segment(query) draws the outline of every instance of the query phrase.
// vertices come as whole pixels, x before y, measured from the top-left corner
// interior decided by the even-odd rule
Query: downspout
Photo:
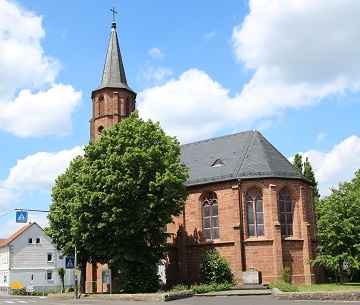
[[[241,184],[241,179],[238,179],[238,188],[239,204],[240,222],[240,243],[241,261],[241,270],[244,271],[245,271],[245,256],[244,239],[244,231],[243,224],[244,226],[243,213],[243,205],[242,201]]]

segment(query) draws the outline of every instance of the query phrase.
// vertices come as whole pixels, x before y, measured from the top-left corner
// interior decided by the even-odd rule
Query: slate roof
[[[127,82],[124,68],[121,54],[117,35],[116,28],[116,23],[112,22],[111,32],[108,47],[106,58],[103,71],[102,80],[100,86],[93,91],[96,91],[105,88],[115,88],[126,89],[132,92],[134,92],[127,84]]]
[[[5,246],[9,244],[15,239],[32,226],[35,225],[39,226],[40,227],[36,222],[32,222],[34,223],[29,223],[29,224],[23,227],[16,232],[7,239],[1,241],[0,243],[0,247],[1,247]]]
[[[308,181],[281,153],[256,130],[253,130],[187,144],[181,146],[181,162],[185,164],[190,168],[189,172],[190,176],[185,184],[189,186],[238,179],[280,178],[299,179]]]

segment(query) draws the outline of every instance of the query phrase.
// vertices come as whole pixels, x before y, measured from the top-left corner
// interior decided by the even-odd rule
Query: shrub
[[[279,271],[279,272],[281,276],[282,281],[286,283],[291,284],[292,280],[292,275],[291,268],[289,267],[284,267],[283,269]]]
[[[154,292],[158,291],[160,287],[159,278],[157,271],[157,266],[149,264],[143,264],[128,262],[121,264],[120,268],[119,277],[119,293],[145,293]]]
[[[170,291],[175,292],[175,291],[179,291],[188,290],[189,289],[187,285],[183,284],[176,284],[178,285],[174,285],[171,289]]]
[[[219,284],[211,283],[212,284],[208,284],[192,285],[191,288],[195,294],[199,294],[204,293],[215,291],[229,290],[233,285],[232,283],[223,283]]]
[[[47,295],[51,293],[56,293],[52,290],[36,291],[30,292],[26,292],[26,289],[24,288],[20,288],[22,289],[14,289],[12,292],[13,295],[23,295],[38,296]]]
[[[299,291],[298,287],[294,286],[289,283],[287,283],[283,281],[277,281],[275,282],[271,282],[269,285],[269,287],[270,289],[277,288],[282,291],[285,292],[297,292]]]
[[[203,283],[208,284],[214,283],[216,284],[229,283],[233,283],[233,275],[232,271],[230,267],[230,263],[224,258],[220,256],[219,252],[215,249],[211,250],[208,250],[204,252],[201,258],[200,265],[200,276]]]

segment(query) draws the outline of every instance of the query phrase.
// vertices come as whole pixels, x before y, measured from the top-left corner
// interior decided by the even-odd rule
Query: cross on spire
[[[113,9],[109,9],[113,12],[113,22],[115,22],[115,14],[117,14],[117,10],[116,12],[115,7],[111,8]]]

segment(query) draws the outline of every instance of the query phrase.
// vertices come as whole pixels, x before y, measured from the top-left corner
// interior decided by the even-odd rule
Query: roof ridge
[[[13,234],[7,239],[5,239],[1,244],[0,242],[0,247],[4,246],[10,243],[11,242],[27,230],[32,226],[36,224],[38,227],[42,229],[36,222],[32,222],[21,228]]]
[[[218,136],[219,137],[210,138],[198,141],[191,142],[189,143],[181,144],[181,146],[188,146],[196,144],[205,142],[210,141],[216,140],[222,138],[228,138],[232,136],[235,136],[241,134],[249,133],[253,131],[254,130],[248,130],[246,131],[238,132],[226,135]]]
[[[271,173],[271,167],[269,163],[269,159],[266,157],[264,143],[263,145],[263,141],[261,141],[260,137],[264,140],[268,142],[272,147],[274,147],[277,152],[279,152],[275,147],[262,136],[262,134],[257,131],[256,130],[257,139],[259,142],[262,148],[261,152],[263,153],[265,161],[267,165],[270,170]],[[255,133],[254,134],[255,136]]]
[[[234,173],[234,177],[237,177],[240,170],[244,161],[245,157],[246,156],[249,149],[250,143],[251,143],[254,136],[254,132],[257,130],[251,130],[253,131],[248,131],[246,132],[251,132],[251,137],[249,137],[246,141],[245,147],[244,148],[243,153],[241,157],[235,167]]]

